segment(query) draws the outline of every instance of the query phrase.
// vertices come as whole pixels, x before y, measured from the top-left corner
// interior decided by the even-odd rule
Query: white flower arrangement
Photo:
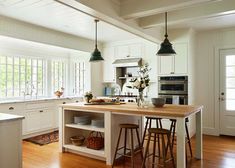
[[[131,84],[127,86],[128,88],[137,89],[138,89],[139,92],[142,92],[148,85],[149,87],[149,83],[150,81],[149,76],[148,74],[151,69],[150,67],[149,69],[149,65],[146,63],[145,65],[141,66],[139,71],[138,72],[139,76],[137,77],[130,78],[132,79],[128,82]]]

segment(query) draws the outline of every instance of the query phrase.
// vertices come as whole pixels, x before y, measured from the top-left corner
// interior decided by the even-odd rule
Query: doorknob
[[[224,95],[224,92],[221,92],[221,95]]]
[[[224,97],[220,97],[219,99],[220,101],[224,101],[226,99]]]

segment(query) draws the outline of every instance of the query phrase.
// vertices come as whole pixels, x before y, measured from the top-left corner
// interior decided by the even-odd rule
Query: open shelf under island
[[[140,125],[140,132],[142,132],[142,117],[147,116],[158,117],[172,119],[177,119],[177,167],[184,168],[186,167],[185,154],[185,128],[184,126],[186,118],[192,115],[196,115],[196,150],[195,157],[198,159],[202,159],[202,117],[201,119],[203,106],[176,105],[166,105],[162,108],[158,108],[151,106],[147,108],[143,108],[137,107],[136,103],[132,103],[117,105],[84,105],[84,103],[74,103],[70,104],[66,104],[61,106],[60,111],[60,126],[59,124],[60,132],[60,150],[63,152],[67,151],[76,153],[84,155],[90,157],[106,161],[106,165],[111,165],[113,158],[119,130],[119,123],[132,123]],[[86,137],[88,136],[90,131],[95,131],[102,132],[104,139],[104,149],[98,150],[89,149],[84,146],[76,146],[71,144],[70,137],[77,135],[82,135]],[[73,124],[73,117],[77,115],[89,115],[93,118],[104,118],[104,128],[99,128],[93,127],[89,125],[77,125]]]

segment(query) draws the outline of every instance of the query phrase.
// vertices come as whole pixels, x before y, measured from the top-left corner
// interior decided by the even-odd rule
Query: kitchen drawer
[[[42,102],[38,102],[36,103],[28,103],[26,104],[26,108],[27,110],[38,109],[45,109],[53,107],[55,105],[52,103],[46,102],[40,103]]]
[[[25,107],[24,104],[18,104],[14,103],[12,104],[0,104],[0,113],[9,113],[19,115],[23,112]]]

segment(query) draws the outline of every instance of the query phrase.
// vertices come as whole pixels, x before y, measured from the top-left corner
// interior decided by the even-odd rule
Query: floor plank
[[[58,148],[58,143],[52,143],[47,145],[41,146],[33,144],[29,142],[23,141],[23,168],[108,168],[111,166],[106,166],[105,162],[85,157],[70,153],[59,153]],[[204,136],[203,139],[204,144],[203,147],[203,152],[204,158],[203,160],[189,159],[188,167],[193,168],[235,168],[235,137],[223,136],[218,137],[212,136]],[[131,167],[128,161],[124,166],[118,163],[116,167]],[[141,159],[137,157],[136,162],[137,168],[141,166]],[[193,146],[193,152],[195,151],[194,144],[195,142],[193,138],[192,142]],[[171,167],[170,162],[168,167]]]

